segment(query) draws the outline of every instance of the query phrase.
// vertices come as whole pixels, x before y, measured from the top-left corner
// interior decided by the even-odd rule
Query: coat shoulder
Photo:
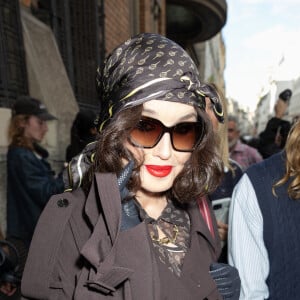
[[[80,189],[72,192],[66,192],[52,196],[42,213],[37,224],[32,240],[23,275],[21,288],[24,299],[47,299],[49,292],[49,286],[51,286],[51,279],[56,271],[55,268],[62,248],[67,248],[69,241],[65,236],[70,236],[71,227],[70,223],[73,215],[78,209],[81,210],[81,205],[84,206],[85,200],[85,196],[83,191]],[[69,258],[74,257],[74,261],[78,259],[79,253],[77,247],[72,246],[73,252],[70,249]],[[76,244],[75,238],[71,242]]]

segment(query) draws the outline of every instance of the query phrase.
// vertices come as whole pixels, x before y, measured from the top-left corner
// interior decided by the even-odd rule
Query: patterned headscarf
[[[201,90],[205,95],[205,96],[209,98],[213,106],[213,111],[215,116],[219,123],[224,123],[224,111],[220,97],[218,94],[217,90],[213,84],[201,84]]]
[[[151,33],[143,33],[132,38],[123,43],[112,52],[107,59],[102,74],[98,67],[97,74],[97,84],[102,98],[101,113],[99,117],[100,132],[104,124],[115,115],[115,113],[130,107],[138,105],[150,100],[163,100],[183,103],[193,105],[205,110],[205,95],[201,90],[198,71],[196,66],[190,57],[184,49],[174,42],[163,36]]]

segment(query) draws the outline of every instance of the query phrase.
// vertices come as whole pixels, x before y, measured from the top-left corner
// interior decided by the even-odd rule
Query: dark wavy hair
[[[203,122],[203,136],[196,148],[182,170],[175,179],[172,188],[166,192],[168,197],[182,203],[186,203],[194,200],[198,197],[212,192],[218,185],[221,179],[223,167],[221,160],[217,153],[215,146],[214,136],[209,119],[204,112],[196,108],[199,117]],[[128,186],[132,196],[139,189],[141,185],[139,176],[140,164],[134,157],[132,153],[124,146],[124,142],[128,139],[130,132],[136,125],[140,119],[142,112],[143,106],[139,105],[117,113],[114,117],[101,133],[98,140],[93,164],[84,180],[84,188],[86,192],[89,188],[95,172],[112,172],[118,175],[121,171],[123,167],[122,159],[128,160],[134,160],[135,166],[132,176],[129,182]]]

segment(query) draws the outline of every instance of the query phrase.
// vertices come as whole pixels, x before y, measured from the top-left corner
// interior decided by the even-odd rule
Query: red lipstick
[[[145,166],[150,174],[156,177],[164,177],[170,174],[171,170],[172,170],[172,166],[164,165],[166,166],[158,165],[145,165]]]

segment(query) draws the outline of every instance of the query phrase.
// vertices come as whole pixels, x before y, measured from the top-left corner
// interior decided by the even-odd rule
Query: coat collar
[[[102,194],[101,183],[103,187],[102,174],[96,175],[85,204],[85,212],[88,219],[94,228],[90,237],[81,250],[81,254],[90,262],[93,267],[89,270],[87,285],[95,289],[99,289],[101,292],[108,293],[115,291],[116,287],[130,277],[135,268],[134,262],[130,262],[126,253],[133,253],[136,249],[136,245],[146,249],[142,251],[149,252],[147,263],[145,262],[145,266],[151,268],[153,261],[149,245],[149,240],[147,237],[147,229],[144,223],[126,231],[122,231],[120,239],[121,205],[120,196],[116,197],[111,197],[111,191],[118,192],[116,177],[110,173],[108,180],[110,181],[109,188],[109,192],[106,196]],[[196,232],[204,237],[211,246],[214,253],[216,253],[218,239],[217,241],[213,238],[205,222],[202,217],[197,202],[188,205],[188,211],[191,221],[191,233]],[[126,250],[125,255],[123,248],[126,244]],[[110,197],[108,202],[106,197]]]

